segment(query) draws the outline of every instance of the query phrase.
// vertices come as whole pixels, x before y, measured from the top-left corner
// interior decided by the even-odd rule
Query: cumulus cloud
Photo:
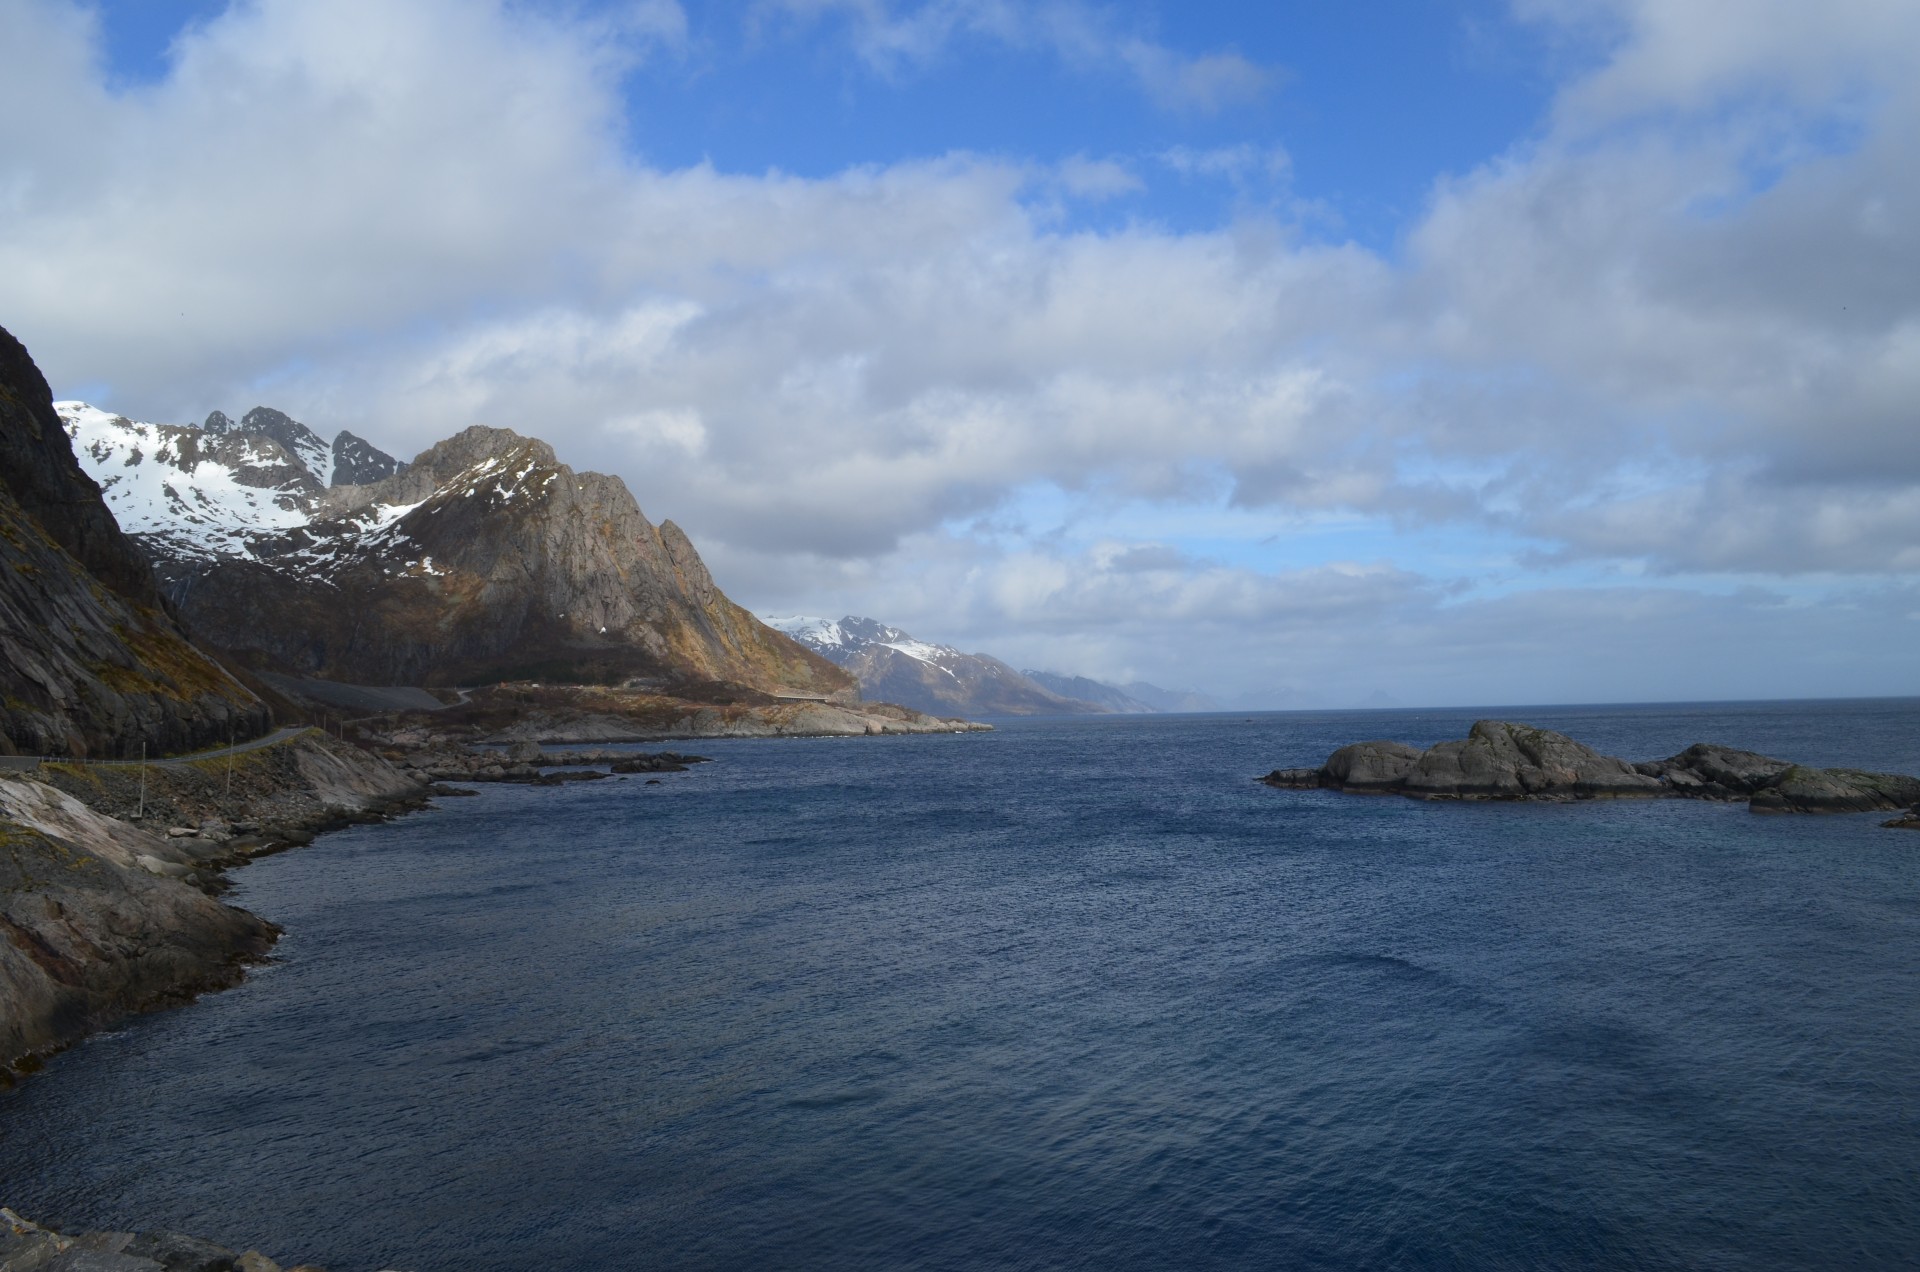
[[[1583,42],[1591,69],[1570,78],[1542,129],[1482,168],[1444,178],[1393,256],[1314,237],[1270,210],[1195,232],[1139,221],[1088,231],[1056,205],[1134,193],[1155,178],[1287,179],[1285,151],[1254,145],[1065,161],[954,154],[812,178],[645,166],[625,151],[622,82],[686,43],[685,13],[665,0],[584,19],[471,0],[251,0],[182,35],[163,79],[131,90],[108,86],[89,10],[63,0],[0,5],[0,319],[25,339],[62,390],[101,385],[117,410],[178,420],[264,401],[410,452],[477,420],[549,437],[571,463],[623,473],[653,513],[687,524],[735,591],[804,609],[796,577],[910,627],[945,607],[931,638],[981,634],[1038,656],[1045,646],[1138,674],[1204,629],[1222,666],[1255,667],[1268,641],[1318,649],[1316,632],[1428,632],[1468,652],[1475,613],[1575,630],[1584,602],[1457,597],[1486,571],[1432,565],[1422,535],[1476,533],[1537,588],[1579,569],[1706,583],[1644,589],[1648,630],[1763,619],[1782,632],[1830,631],[1827,619],[1727,597],[1724,579],[1896,595],[1920,565],[1920,168],[1920,93],[1912,6],[1852,0],[1841,17],[1811,25],[1781,0],[1773,27],[1706,0],[1524,0],[1525,15]],[[983,39],[1176,84],[1199,106],[1260,87],[1227,62],[1157,49],[1087,6],[782,0],[761,21],[843,20],[871,65],[910,70],[956,38]],[[1055,492],[1065,525],[1113,503],[1189,516],[1351,517],[1397,543],[1363,566],[1234,566],[1166,539],[1104,547],[1000,530],[1037,491]],[[1875,602],[1851,612],[1904,635],[1907,611]]]

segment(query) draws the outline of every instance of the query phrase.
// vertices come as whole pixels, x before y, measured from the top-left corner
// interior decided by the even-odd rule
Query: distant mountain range
[[[620,479],[563,466],[547,444],[504,429],[472,427],[404,463],[345,431],[330,442],[278,410],[255,408],[236,423],[217,411],[200,427],[139,423],[77,401],[55,407],[81,464],[98,482],[115,517],[150,559],[163,588],[198,636],[267,670],[374,685],[468,684],[503,679],[608,682],[639,679],[663,687],[717,681],[780,695],[852,697],[856,686],[849,674],[768,628],[720,593],[685,534],[670,521],[652,525]]]
[[[1105,708],[1058,694],[993,658],[919,640],[905,632],[868,618],[849,616],[836,620],[802,616],[767,617],[768,624],[855,676],[863,698],[890,702],[935,715],[1050,715],[1099,713]]]
[[[1058,715],[1221,710],[1219,702],[1199,694],[1165,690],[1141,681],[1118,687],[1081,676],[1034,670],[1018,671],[996,658],[922,640],[871,618],[847,616],[837,620],[805,616],[766,616],[768,624],[854,674],[864,698],[894,702],[933,714],[958,712],[977,715]]]

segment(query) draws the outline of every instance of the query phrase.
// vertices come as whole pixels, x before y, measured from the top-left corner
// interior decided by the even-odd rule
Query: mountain
[[[0,329],[0,750],[11,753],[107,756],[180,750],[261,734],[270,724],[267,706],[214,660],[195,647],[163,600],[154,571],[103,502],[100,489],[79,466],[44,378],[22,344]]]
[[[143,424],[73,401],[56,408],[84,466],[99,480],[114,514],[151,559],[157,578],[197,633],[261,666],[305,676],[367,684],[446,685],[512,679],[606,683],[635,680],[664,687],[719,681],[778,695],[852,696],[852,676],[765,626],[722,594],[681,529],[648,521],[620,479],[566,467],[546,443],[503,429],[474,426],[403,464],[347,432],[329,443],[280,411],[255,407],[236,424],[217,411],[201,427]]]
[[[1196,691],[1182,690],[1168,690],[1143,681],[1133,681],[1119,687],[1122,692],[1158,711],[1173,713],[1197,713],[1222,711],[1228,708],[1219,700]]]
[[[949,646],[930,644],[869,618],[848,616],[839,620],[796,616],[767,618],[770,625],[853,674],[865,699],[891,702],[936,715],[1049,715],[1102,713],[1106,708],[1056,693],[996,659],[980,654],[967,654]]]
[[[1109,712],[1125,714],[1152,713],[1159,710],[1115,687],[1086,677],[1027,669],[1022,674],[1054,693],[1096,705]]]

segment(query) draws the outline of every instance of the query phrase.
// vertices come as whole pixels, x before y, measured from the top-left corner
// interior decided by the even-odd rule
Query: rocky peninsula
[[[1560,733],[1520,723],[1486,720],[1475,722],[1466,739],[1441,742],[1424,750],[1401,742],[1377,739],[1336,749],[1319,767],[1276,769],[1260,780],[1275,787],[1327,789],[1360,794],[1392,794],[1428,800],[1509,800],[1558,801],[1601,798],[1685,798],[1745,802],[1756,813],[1823,813],[1903,810],[1920,803],[1920,777],[1837,768],[1817,768],[1720,745],[1699,743],[1665,759],[1635,762],[1605,755]],[[1920,807],[1886,825],[1920,825]]]

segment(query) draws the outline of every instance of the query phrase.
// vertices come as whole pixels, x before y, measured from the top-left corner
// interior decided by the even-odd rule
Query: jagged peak
[[[546,442],[524,436],[509,429],[480,425],[473,425],[421,452],[412,462],[412,467],[431,475],[439,482],[450,480],[475,467],[491,461],[503,461],[510,458],[527,459],[544,466],[560,466],[553,448]]]

